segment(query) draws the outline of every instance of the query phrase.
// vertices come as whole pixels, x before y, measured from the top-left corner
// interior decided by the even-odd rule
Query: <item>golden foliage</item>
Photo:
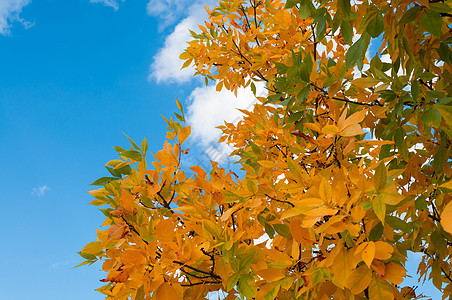
[[[110,206],[102,211],[107,218],[96,242],[89,243],[80,253],[87,264],[103,258],[107,284],[98,290],[110,299],[199,299],[217,290],[232,300],[237,293],[250,299],[415,299],[414,289],[398,286],[403,282],[408,251],[421,253],[423,258],[418,270],[421,277],[428,275],[446,299],[452,292],[451,255],[452,238],[451,147],[452,135],[451,2],[428,1],[354,2],[343,0],[312,2],[305,0],[224,0],[209,12],[209,20],[201,26],[181,57],[187,66],[193,63],[198,73],[216,81],[218,91],[224,88],[236,92],[239,87],[255,88],[254,81],[265,81],[269,97],[258,97],[259,102],[237,125],[224,123],[222,140],[233,146],[244,174],[240,177],[212,162],[211,171],[193,165],[194,176],[187,176],[180,166],[186,151],[181,146],[190,134],[190,127],[169,119],[168,139],[149,165],[146,157],[147,141],[138,146],[134,141],[130,150],[119,149],[120,159],[110,161],[107,166],[113,177],[102,178],[94,183],[104,187],[91,193],[95,198],[92,204]],[[370,41],[381,35],[383,39],[378,54],[368,60],[366,54]],[[175,114],[181,122],[186,121],[179,101],[180,114]],[[388,58],[389,63],[381,59],[381,53]]]

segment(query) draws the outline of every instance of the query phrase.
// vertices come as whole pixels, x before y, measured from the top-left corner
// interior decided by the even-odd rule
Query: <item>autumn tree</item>
[[[452,2],[439,0],[394,1],[223,0],[209,12],[209,20],[199,26],[181,57],[185,67],[193,65],[197,73],[216,84],[217,90],[226,89],[236,92],[240,87],[256,90],[255,82],[265,82],[269,96],[257,98],[258,102],[237,125],[224,123],[221,141],[233,146],[241,176],[214,163],[209,171],[192,165],[190,177],[180,166],[187,152],[183,146],[190,133],[181,106],[176,118],[167,120],[168,132],[163,148],[149,158],[147,140],[139,145],[133,142],[130,151],[117,147],[120,157],[106,164],[112,176],[95,181],[102,188],[90,192],[106,217],[102,230],[97,230],[97,240],[86,245],[80,253],[87,265],[101,259],[103,271],[108,272],[100,291],[109,299],[203,299],[210,292],[218,292],[222,299],[356,299],[414,299],[418,297],[410,287],[400,286],[404,278],[408,251],[423,255],[418,271],[421,280],[429,279],[449,299],[452,294],[451,258],[452,254],[452,99],[451,36]],[[368,46],[379,47],[372,58]]]

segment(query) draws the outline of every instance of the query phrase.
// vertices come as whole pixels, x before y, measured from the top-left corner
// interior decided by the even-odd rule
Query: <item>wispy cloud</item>
[[[51,266],[51,268],[59,268],[70,265],[74,264],[74,263],[68,260],[66,261],[62,261],[53,263]]]
[[[27,21],[20,17],[20,12],[21,14],[23,8],[31,2],[31,0],[0,0],[0,35],[7,35],[10,31],[11,23],[16,21],[22,23],[25,28],[27,29],[34,25],[28,21]]]
[[[46,185],[44,185],[44,186],[32,188],[32,193],[30,193],[34,196],[40,197],[44,196],[46,192],[52,190]]]
[[[124,2],[124,0],[90,0],[91,3],[100,3],[105,5],[106,6],[112,7],[115,10],[113,11],[117,11],[119,8],[119,6],[120,2]]]
[[[156,17],[160,19],[159,29],[162,30],[171,25],[188,16],[200,15],[200,13],[204,13],[205,11],[204,5],[211,6],[218,3],[214,0],[149,0],[146,9],[148,14],[152,16]]]

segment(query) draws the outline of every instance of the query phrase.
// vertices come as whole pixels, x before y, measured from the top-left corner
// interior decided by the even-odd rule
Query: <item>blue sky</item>
[[[248,108],[253,100],[251,92],[240,90],[238,102],[228,92],[216,93],[213,87],[204,87],[201,80],[192,78],[192,70],[178,71],[181,65],[177,58],[188,37],[187,27],[196,29],[196,24],[203,20],[204,14],[201,0],[129,0],[125,1],[107,0],[0,0],[0,116],[1,196],[0,207],[4,213],[0,233],[3,239],[0,255],[3,259],[2,266],[0,300],[39,300],[104,299],[94,289],[101,286],[99,280],[106,276],[99,271],[101,266],[72,268],[83,260],[76,253],[87,243],[95,239],[95,230],[103,221],[102,214],[88,204],[91,200],[86,191],[94,188],[88,184],[105,175],[104,163],[117,157],[113,146],[129,147],[123,132],[138,142],[147,137],[151,152],[157,152],[163,144],[165,133],[165,124],[160,115],[170,116],[176,109],[175,98],[179,98],[187,106],[187,116],[193,132],[191,147],[196,154],[185,164],[208,164],[208,154],[219,159],[228,151],[224,148],[213,149],[219,133],[215,128],[222,120],[233,121],[240,117],[235,107]],[[258,93],[264,93],[263,88],[259,86]]]
[[[76,253],[87,243],[95,239],[95,230],[103,221],[102,214],[93,206],[87,205],[91,200],[86,191],[94,188],[90,183],[106,174],[105,163],[117,156],[112,146],[128,147],[129,143],[122,131],[138,142],[146,136],[152,153],[158,151],[164,143],[165,125],[161,115],[169,116],[176,110],[175,97],[187,104],[189,120],[194,129],[191,148],[200,155],[186,164],[209,164],[205,148],[218,157],[224,155],[224,149],[218,152],[210,146],[218,137],[218,131],[214,129],[221,119],[232,121],[240,115],[233,108],[231,95],[223,92],[213,101],[208,101],[216,94],[213,87],[204,87],[199,79],[192,79],[192,71],[181,72],[177,58],[188,36],[187,27],[193,28],[203,17],[201,2],[191,1],[161,1],[153,1],[153,7],[159,7],[160,15],[150,9],[147,1],[91,3],[87,0],[0,0],[0,144],[1,168],[0,179],[2,192],[0,206],[3,212],[3,225],[0,230],[3,241],[0,254],[3,260],[0,295],[1,300],[39,300],[104,299],[94,289],[101,286],[99,279],[105,278],[99,266],[72,268],[83,260]],[[241,91],[242,105],[235,101],[235,106],[246,108],[251,100],[250,94]],[[176,6],[171,3],[179,3],[185,10],[179,8],[170,12]],[[210,109],[210,118],[205,121],[206,109]]]

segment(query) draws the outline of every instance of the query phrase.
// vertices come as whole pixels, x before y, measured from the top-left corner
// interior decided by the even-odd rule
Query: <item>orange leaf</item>
[[[353,294],[358,294],[365,290],[369,285],[372,278],[372,271],[367,266],[363,265],[361,265],[361,266],[354,270],[352,272],[348,278],[347,279],[345,286],[351,290]]]
[[[441,214],[441,225],[443,226],[444,230],[451,234],[452,234],[452,201],[448,203],[444,209]]]
[[[375,258],[381,260],[386,260],[392,257],[393,247],[389,244],[385,242],[381,241],[376,241],[375,244]]]
[[[375,257],[375,243],[371,241],[372,242],[368,242],[366,246],[362,252],[362,259],[369,268],[372,262]]]
[[[168,299],[174,300],[181,299],[181,298],[179,294],[175,288],[170,284],[166,282],[163,282],[158,288],[155,292],[154,299],[159,300],[170,300]]]
[[[384,276],[386,271],[385,269],[385,265],[382,261],[376,260],[374,260],[371,265],[374,270],[378,275],[383,276]]]
[[[402,265],[391,262],[385,264],[385,271],[384,278],[390,282],[398,285],[402,283],[403,282],[403,278],[406,274],[406,270],[405,269]]]
[[[261,277],[265,280],[270,281],[277,281],[285,277],[285,271],[282,269],[278,269],[272,268],[270,269],[264,269],[256,271],[255,271],[257,275]]]
[[[364,77],[362,78],[358,78],[352,81],[352,84],[360,88],[369,88],[373,86],[374,86],[380,82],[380,80],[370,77]]]
[[[191,133],[191,126],[186,126],[188,127],[181,128],[183,129],[179,132],[178,139],[181,145],[184,141],[188,138]]]

